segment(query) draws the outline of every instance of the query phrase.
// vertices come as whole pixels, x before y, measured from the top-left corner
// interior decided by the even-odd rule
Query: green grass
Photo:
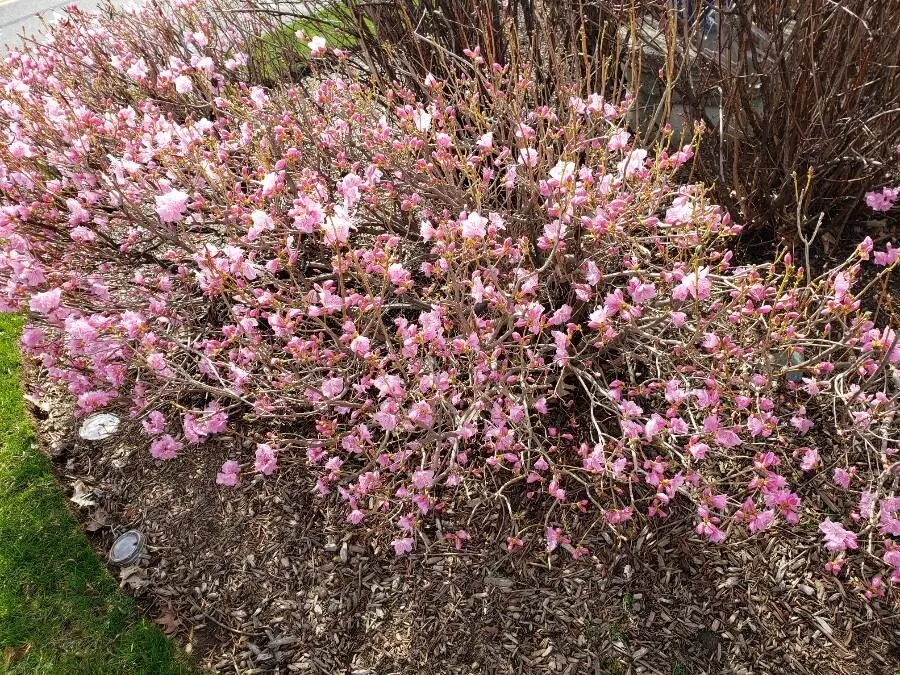
[[[33,433],[23,407],[17,344],[22,322],[18,316],[0,314],[0,673],[182,673],[194,670],[187,660],[154,624],[137,616],[133,601],[119,591],[119,587],[93,552],[87,540],[67,508],[65,498],[51,473],[48,461],[35,446]]]
[[[273,84],[297,76],[302,76],[310,51],[305,42],[301,42],[295,35],[297,31],[302,29],[308,37],[319,36],[325,38],[328,48],[353,49],[356,45],[355,39],[340,28],[343,17],[340,7],[322,7],[309,17],[291,22],[278,29],[257,38],[249,47],[252,66],[259,76]],[[374,25],[370,20],[364,19],[367,29],[372,30]]]

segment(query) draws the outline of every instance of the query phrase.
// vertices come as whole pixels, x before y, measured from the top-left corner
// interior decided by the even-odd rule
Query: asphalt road
[[[4,52],[7,45],[17,43],[19,35],[23,33],[27,35],[39,35],[42,25],[37,15],[41,15],[49,19],[56,15],[61,14],[63,8],[73,0],[0,0],[0,53]],[[78,6],[87,9],[95,8],[99,5],[101,0],[75,0]]]

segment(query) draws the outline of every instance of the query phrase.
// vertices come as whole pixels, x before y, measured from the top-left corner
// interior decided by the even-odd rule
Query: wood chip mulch
[[[272,479],[246,477],[235,490],[214,485],[215,474],[230,451],[225,441],[187,449],[175,460],[162,464],[151,459],[143,437],[127,425],[113,438],[96,445],[78,440],[70,408],[57,403],[36,416],[40,437],[63,483],[80,502],[70,504],[103,557],[117,534],[134,527],[148,536],[147,551],[136,566],[111,570],[151,617],[208,668],[225,673],[573,673],[900,673],[900,610],[896,598],[869,602],[824,574],[820,539],[813,527],[798,527],[733,547],[702,544],[693,534],[689,515],[652,523],[622,541],[606,538],[587,543],[593,556],[576,562],[564,551],[542,558],[534,553],[510,555],[501,546],[403,557],[347,533],[339,514],[323,511],[323,504],[294,480],[302,469],[285,465]]]

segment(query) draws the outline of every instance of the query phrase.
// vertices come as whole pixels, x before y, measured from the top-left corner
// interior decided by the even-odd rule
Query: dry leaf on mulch
[[[89,508],[98,505],[93,494],[93,490],[86,487],[83,481],[79,480],[75,480],[72,484],[73,492],[70,498],[70,501],[83,508]]]

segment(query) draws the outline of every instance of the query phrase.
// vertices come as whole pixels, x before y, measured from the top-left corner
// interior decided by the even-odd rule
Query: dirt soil
[[[214,441],[185,451],[166,464],[151,459],[144,436],[126,422],[115,437],[96,444],[78,439],[71,406],[46,399],[33,407],[40,435],[61,481],[80,503],[70,503],[100,555],[105,556],[116,534],[133,527],[148,536],[146,554],[133,567],[111,569],[151,617],[207,667],[219,672],[264,673],[589,673],[900,673],[900,604],[897,599],[868,601],[826,575],[824,552],[813,523],[775,532],[737,546],[704,544],[694,533],[689,512],[654,522],[619,542],[610,535],[587,543],[593,555],[576,562],[563,550],[553,554],[509,554],[502,548],[420,553],[397,559],[392,552],[348,534],[340,516],[309,491],[300,464],[285,463],[273,478],[246,479],[235,489],[216,486],[215,475],[234,441]]]

